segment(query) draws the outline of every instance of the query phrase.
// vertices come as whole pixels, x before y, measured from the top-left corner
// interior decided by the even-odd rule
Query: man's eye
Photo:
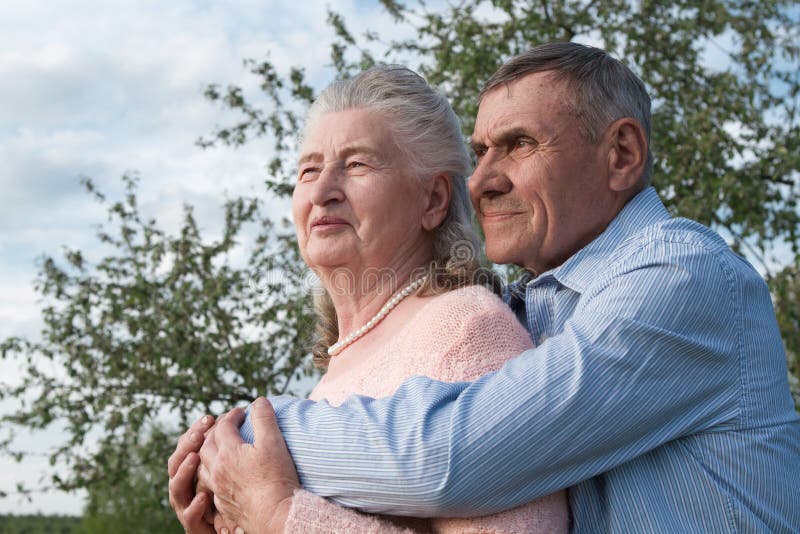
[[[535,146],[534,141],[528,138],[518,138],[514,140],[513,147],[515,149],[527,149]]]
[[[362,162],[358,161],[352,161],[347,164],[347,168],[354,168],[363,167],[365,166]]]

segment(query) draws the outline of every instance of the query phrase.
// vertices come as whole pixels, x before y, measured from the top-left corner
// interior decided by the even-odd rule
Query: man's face
[[[480,105],[471,142],[479,162],[468,182],[472,201],[485,234],[487,256],[495,263],[515,263],[534,273],[540,273],[559,265],[601,233],[616,214],[613,196],[608,187],[607,172],[608,151],[602,137],[597,143],[590,143],[582,130],[573,105],[574,99],[563,83],[554,79],[552,71],[528,74],[507,86],[500,86],[485,95]]]

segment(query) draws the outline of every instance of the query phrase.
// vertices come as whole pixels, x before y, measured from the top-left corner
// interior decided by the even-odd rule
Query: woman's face
[[[355,272],[366,269],[391,269],[419,247],[427,245],[429,238],[421,224],[426,201],[423,184],[408,174],[404,157],[397,147],[387,121],[379,114],[361,108],[324,114],[316,120],[304,141],[298,164],[298,177],[293,196],[293,214],[301,254],[308,265],[314,268],[351,268]]]

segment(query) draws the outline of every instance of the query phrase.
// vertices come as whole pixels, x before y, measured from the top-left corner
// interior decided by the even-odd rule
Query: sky
[[[342,13],[356,34],[368,28],[388,37],[399,31],[381,15],[375,2],[348,0],[305,0],[297,3],[272,0],[69,1],[65,2],[2,0],[0,8],[0,188],[0,340],[12,335],[35,336],[41,328],[40,305],[33,287],[38,258],[45,254],[59,256],[64,245],[90,253],[97,248],[94,227],[105,221],[104,209],[83,192],[78,179],[88,176],[111,198],[120,198],[122,174],[135,170],[140,178],[139,199],[142,212],[168,229],[178,227],[184,202],[192,204],[201,227],[211,236],[222,227],[222,204],[226,198],[255,193],[268,200],[262,188],[271,149],[267,141],[255,141],[240,149],[222,148],[203,150],[194,145],[197,138],[231,122],[237,117],[203,98],[203,89],[208,83],[237,84],[253,89],[254,79],[242,65],[243,58],[270,59],[282,75],[293,65],[304,66],[310,79],[320,87],[331,80],[327,45],[334,37],[325,22],[326,5]],[[0,457],[0,490],[12,491],[18,479],[37,487],[41,474],[51,470],[44,453],[64,436],[56,427],[46,432],[19,434],[17,445],[40,454],[18,464]],[[0,513],[81,513],[84,495],[36,494],[30,503],[14,498],[0,499]],[[278,217],[291,213],[286,202],[268,201],[268,211]],[[16,367],[0,360],[0,379],[15,380]]]

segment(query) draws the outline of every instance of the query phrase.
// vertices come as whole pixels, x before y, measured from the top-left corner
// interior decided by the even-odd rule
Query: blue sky
[[[395,27],[380,27],[387,22],[373,3],[336,0],[295,2],[242,0],[215,2],[206,0],[57,2],[4,0],[0,5],[0,103],[0,251],[0,339],[12,335],[35,335],[40,328],[39,307],[32,283],[36,273],[35,260],[43,254],[58,255],[63,244],[90,253],[96,249],[93,226],[105,220],[102,209],[81,191],[79,176],[89,176],[109,195],[121,192],[120,176],[131,169],[140,173],[140,203],[144,214],[156,217],[168,230],[179,223],[183,203],[193,203],[198,221],[211,236],[220,226],[223,199],[241,194],[263,194],[263,181],[270,156],[268,142],[254,142],[239,150],[222,148],[203,151],[194,145],[196,138],[230,122],[233,116],[203,99],[202,90],[207,83],[236,83],[252,88],[254,81],[242,66],[242,58],[265,59],[266,53],[281,73],[293,65],[303,65],[312,79],[324,85],[330,75],[327,45],[333,35],[325,23],[326,4],[345,15],[357,32],[369,28],[388,36],[399,30]],[[81,513],[82,495],[47,494],[34,496],[32,504],[11,498],[0,500],[0,512]],[[50,469],[43,455],[18,464],[0,458],[0,489],[13,491],[13,482],[22,479],[36,486],[41,473]],[[62,437],[56,428],[48,432],[19,435],[18,445],[43,453]],[[8,362],[0,362],[0,377],[13,380],[17,372]],[[272,201],[268,207],[274,215],[288,214],[288,205]]]

